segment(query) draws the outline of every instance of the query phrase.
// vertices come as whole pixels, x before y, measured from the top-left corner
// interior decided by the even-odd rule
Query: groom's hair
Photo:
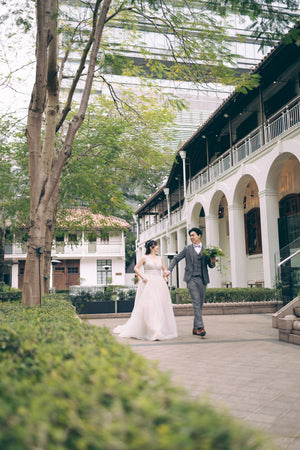
[[[199,228],[195,227],[194,227],[190,229],[188,233],[189,233],[189,235],[194,231],[197,235],[201,235],[202,237],[202,232]]]

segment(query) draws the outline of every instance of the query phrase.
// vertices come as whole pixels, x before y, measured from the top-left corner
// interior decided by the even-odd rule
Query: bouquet
[[[215,246],[213,247],[209,247],[204,249],[203,253],[209,257],[215,258],[219,256],[225,256],[225,255],[221,248]]]

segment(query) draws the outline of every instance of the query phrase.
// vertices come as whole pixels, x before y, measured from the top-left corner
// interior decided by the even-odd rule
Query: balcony
[[[61,244],[53,246],[53,252],[58,255],[62,255],[75,257],[86,256],[103,256],[107,255],[111,256],[116,255],[123,255],[124,251],[121,239],[120,241],[108,242],[88,242],[73,244],[72,245],[68,244],[63,245]]]
[[[209,183],[214,181],[229,170],[240,165],[240,163],[265,145],[276,139],[287,131],[300,126],[300,101],[299,97],[279,111],[268,120],[265,125],[256,129],[244,139],[239,142],[231,149],[229,149],[211,164],[200,172],[191,180],[190,187],[190,194],[198,192],[201,188]]]
[[[171,212],[170,217],[170,223],[168,222],[168,218],[165,218],[157,222],[147,226],[144,230],[142,230],[140,237],[141,240],[145,240],[152,239],[154,235],[155,236],[159,235],[165,231],[170,227],[176,226],[178,224],[184,220],[185,214],[185,206],[183,206]]]

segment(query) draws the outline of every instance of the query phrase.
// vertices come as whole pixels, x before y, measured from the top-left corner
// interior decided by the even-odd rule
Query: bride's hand
[[[142,281],[145,283],[147,283],[148,279],[144,277],[143,276]]]

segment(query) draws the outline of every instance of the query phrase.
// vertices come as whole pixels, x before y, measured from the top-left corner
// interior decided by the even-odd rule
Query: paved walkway
[[[236,315],[205,316],[205,325],[208,335],[203,339],[191,334],[193,316],[176,317],[179,337],[170,341],[152,342],[133,339],[122,339],[117,336],[118,341],[131,346],[133,350],[152,360],[157,360],[161,370],[170,372],[175,383],[183,385],[194,398],[206,394],[214,405],[225,406],[235,416],[263,430],[274,437],[280,449],[300,450],[300,347],[278,341],[278,330],[272,328],[270,314],[252,314],[246,315],[234,314]],[[127,320],[123,318],[89,319],[88,323],[99,326],[106,326],[111,329]]]

